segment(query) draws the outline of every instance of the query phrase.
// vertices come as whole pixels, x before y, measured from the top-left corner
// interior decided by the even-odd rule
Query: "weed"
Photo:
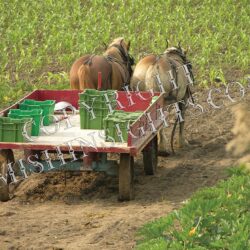
[[[241,166],[240,168],[231,168],[230,173],[231,177],[225,181],[221,181],[216,187],[206,188],[194,194],[185,206],[178,211],[173,212],[167,216],[147,224],[138,232],[142,238],[138,243],[137,248],[141,250],[145,249],[236,249],[249,249],[250,245],[250,209],[250,176],[248,171]]]
[[[165,39],[168,38],[170,46],[177,45],[180,40],[183,47],[190,47],[189,57],[193,63],[198,84],[205,86],[218,78],[222,81],[231,77],[234,70],[241,71],[239,78],[248,72],[250,60],[249,39],[249,27],[250,19],[248,1],[244,0],[236,2],[232,0],[219,1],[209,0],[204,1],[194,0],[171,1],[159,0],[127,0],[105,1],[100,0],[86,1],[79,0],[65,1],[50,1],[10,0],[0,2],[0,31],[1,35],[0,42],[0,106],[7,105],[28,91],[39,88],[69,88],[68,73],[73,61],[81,55],[88,53],[102,53],[104,49],[102,42],[108,43],[116,37],[123,36],[131,41],[131,53],[136,57],[137,61],[146,53],[162,53],[166,47]]]

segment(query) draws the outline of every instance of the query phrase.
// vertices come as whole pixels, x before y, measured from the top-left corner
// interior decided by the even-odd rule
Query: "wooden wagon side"
[[[151,94],[146,92],[137,93],[118,92],[118,101],[122,104],[117,107],[131,112],[140,110],[145,112],[131,125],[127,143],[106,143],[102,141],[94,147],[89,145],[77,144],[72,143],[73,150],[78,153],[83,152],[87,154],[83,161],[79,161],[79,170],[90,167],[101,168],[109,163],[105,155],[108,153],[120,153],[119,170],[119,200],[130,200],[134,198],[134,157],[143,151],[144,169],[146,174],[154,174],[157,166],[157,133],[163,124],[162,118],[159,109],[163,107],[163,95],[160,95],[158,99],[150,106]],[[49,152],[56,152],[58,143],[56,141],[60,140],[60,137],[54,138],[50,140],[46,141],[46,137],[36,141],[23,143],[5,142],[0,142],[0,161],[3,163],[2,168],[2,176],[7,176],[6,181],[7,185],[0,189],[0,200],[9,200],[8,185],[11,181],[10,174],[5,168],[9,163],[14,161],[13,149],[24,150],[26,157],[35,153],[40,153],[45,150]],[[75,90],[36,90],[28,95],[12,106],[0,112],[0,116],[6,116],[10,108],[17,108],[19,103],[24,99],[31,99],[40,100],[53,99],[57,102],[66,101],[70,103],[76,108],[78,108],[78,97],[79,91]],[[60,149],[62,153],[69,152],[69,145],[61,145]],[[75,169],[76,165],[69,163],[67,167]]]

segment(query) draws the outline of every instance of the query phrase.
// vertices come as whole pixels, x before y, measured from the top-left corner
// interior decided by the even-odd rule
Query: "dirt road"
[[[136,232],[139,227],[148,221],[165,215],[181,206],[195,191],[201,188],[214,185],[220,180],[226,178],[225,169],[233,165],[237,159],[225,151],[225,146],[232,137],[231,129],[234,121],[229,107],[219,110],[211,111],[194,119],[191,115],[186,118],[187,124],[186,128],[187,138],[191,145],[185,149],[177,150],[176,155],[165,158],[159,158],[159,164],[158,173],[154,176],[145,176],[143,172],[142,158],[136,159],[135,189],[136,197],[134,201],[121,203],[117,201],[118,181],[116,177],[108,177],[102,174],[85,173],[80,176],[68,176],[66,187],[64,183],[64,175],[60,173],[53,173],[33,176],[19,186],[15,192],[15,196],[10,202],[0,203],[0,249],[132,249],[137,239]],[[244,100],[250,104],[249,94]]]

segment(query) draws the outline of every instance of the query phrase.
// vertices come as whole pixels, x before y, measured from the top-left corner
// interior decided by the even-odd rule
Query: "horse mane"
[[[186,56],[181,48],[173,47],[169,47],[171,48],[167,48],[164,52],[164,54],[168,55],[166,56],[176,55],[180,57],[182,59],[183,63],[187,63],[188,61],[187,62],[187,58]]]
[[[124,38],[123,37],[120,37],[116,38],[110,43],[108,47],[110,47],[114,45],[115,44],[120,44],[123,40],[124,42]]]
[[[119,49],[120,46],[120,50],[125,50],[123,51],[127,54],[128,53],[127,44],[125,42],[123,37],[119,37],[119,38],[114,39],[110,45],[108,46],[107,50],[113,47],[115,47]]]
[[[176,47],[170,47],[166,49],[164,53],[175,53],[179,51],[180,50]]]

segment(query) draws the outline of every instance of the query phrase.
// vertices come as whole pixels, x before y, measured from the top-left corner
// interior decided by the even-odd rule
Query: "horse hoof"
[[[171,154],[167,151],[158,151],[158,156],[165,157],[171,156],[169,155]]]

